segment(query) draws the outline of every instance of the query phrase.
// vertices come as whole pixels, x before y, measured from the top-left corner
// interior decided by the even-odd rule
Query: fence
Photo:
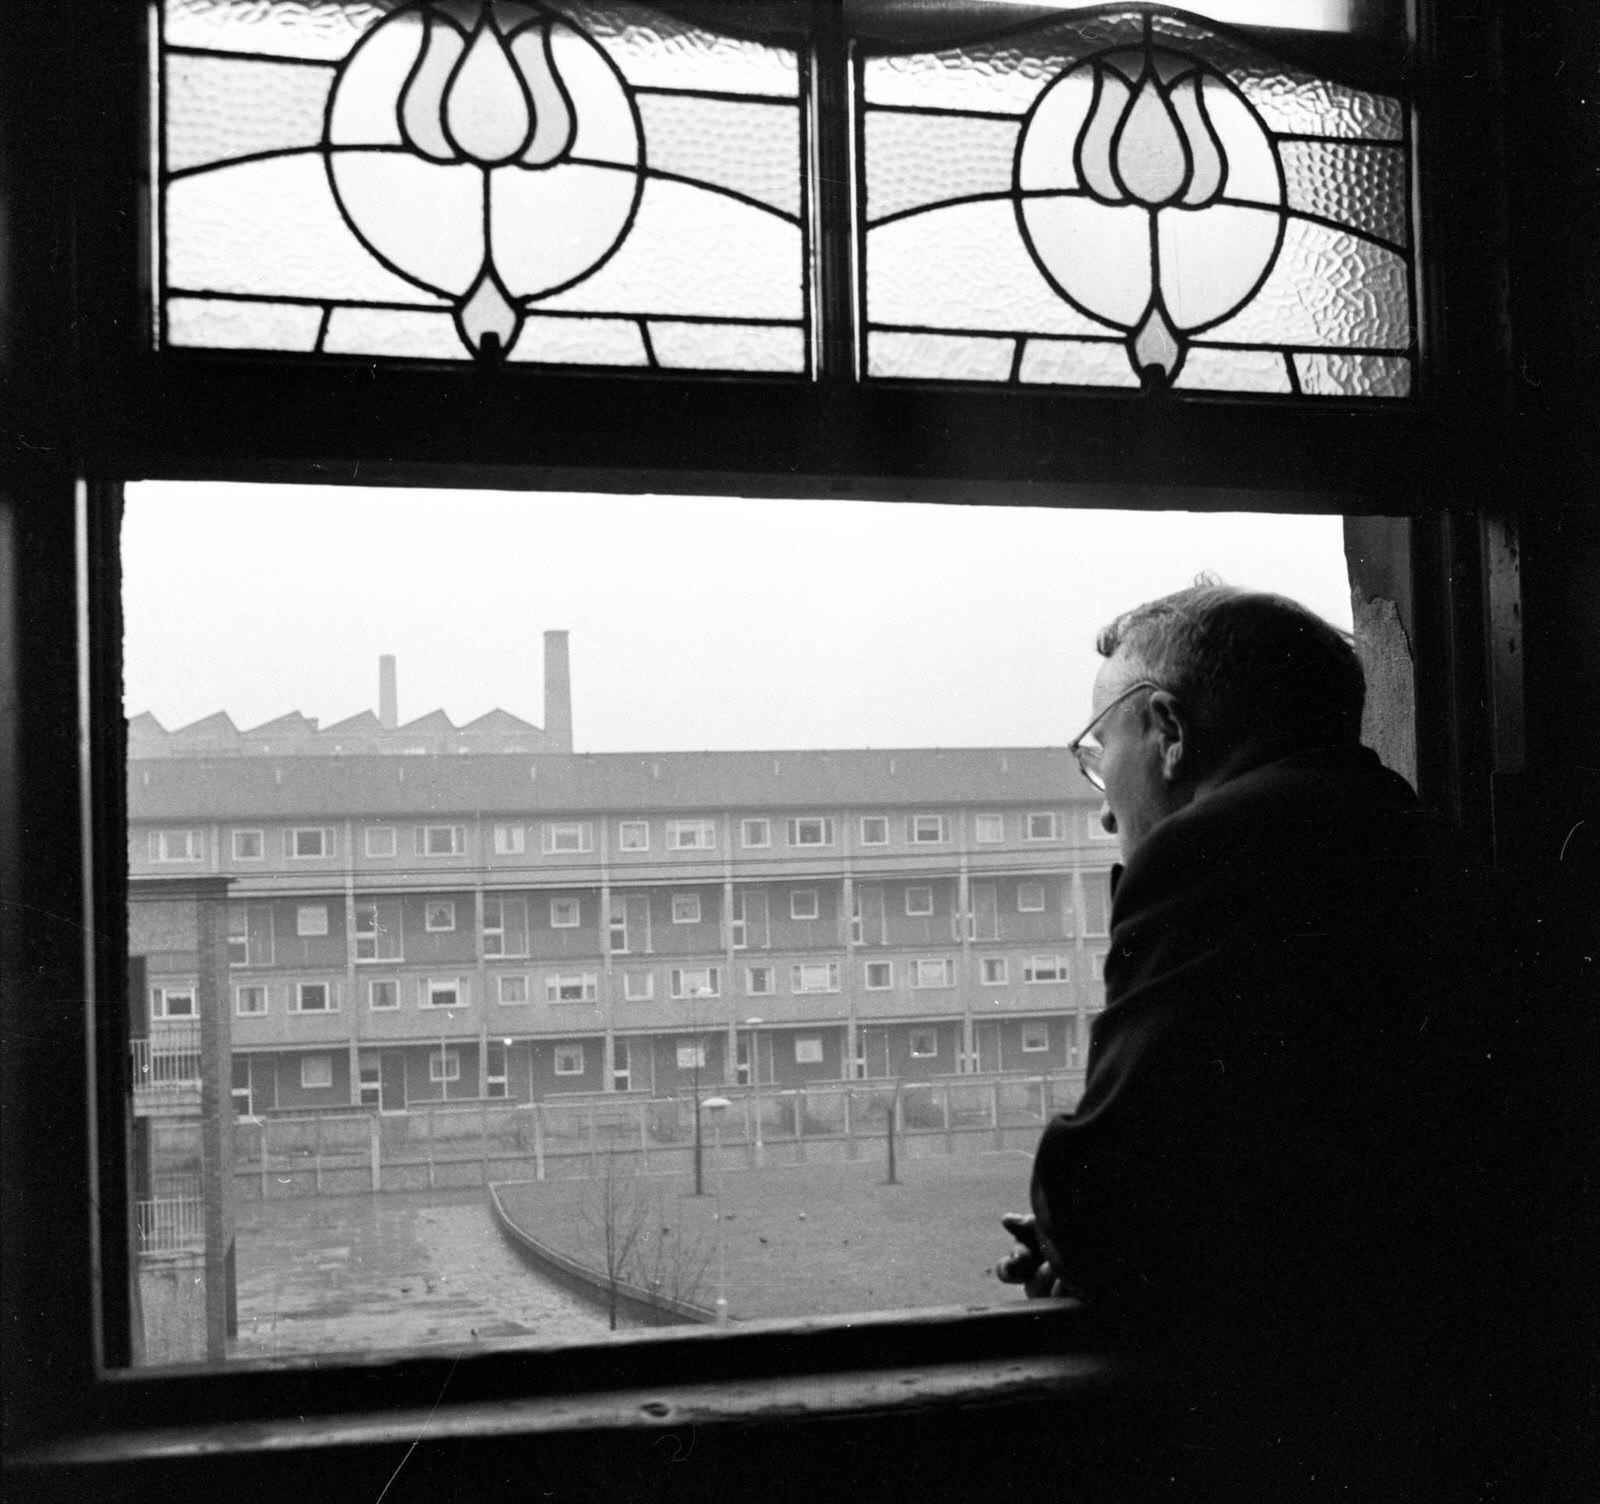
[[[342,1111],[236,1120],[234,1154],[235,1194],[243,1200],[480,1185],[496,1179],[542,1179],[593,1174],[603,1154],[628,1153],[645,1171],[692,1173],[696,1148],[694,1097],[657,1098],[612,1093],[522,1105],[499,1100],[419,1106],[403,1113]],[[699,1153],[705,1169],[737,1162],[759,1168],[887,1154],[892,1123],[895,1153],[906,1159],[1010,1148],[1031,1149],[1045,1119],[1074,1105],[1082,1090],[1082,1071],[1036,1076],[961,1076],[914,1082],[829,1083],[802,1089],[703,1088]],[[703,1108],[713,1096],[729,1101],[721,1112]]]
[[[137,1204],[139,1245],[141,1253],[167,1253],[204,1249],[204,1203],[197,1194],[140,1200]]]
[[[198,1091],[201,1083],[201,1051],[200,1028],[198,1024],[163,1026],[155,1035],[130,1041],[132,1064],[132,1079],[136,1090],[162,1092]]]

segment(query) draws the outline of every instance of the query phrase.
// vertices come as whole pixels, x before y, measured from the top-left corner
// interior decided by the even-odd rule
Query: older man
[[[1348,640],[1318,617],[1284,598],[1203,584],[1126,612],[1101,633],[1091,722],[1072,745],[1085,777],[1105,794],[1101,823],[1120,840],[1104,1011],[1094,1027],[1085,1092],[1076,1110],[1049,1123],[1035,1157],[1032,1218],[1005,1219],[1024,1248],[1001,1272],[1036,1293],[1074,1293],[1121,1316],[1130,1332],[1160,1342],[1233,1393],[1283,1394],[1319,1380],[1361,1396],[1361,1425],[1404,1406],[1459,1360],[1441,1322],[1457,1285],[1468,1183],[1482,1163],[1467,1099],[1485,1043],[1464,1026],[1464,987],[1485,987],[1487,974],[1465,962],[1473,937],[1489,928],[1450,832],[1359,740],[1365,681]],[[1368,1443],[1346,1434],[1345,1455]]]

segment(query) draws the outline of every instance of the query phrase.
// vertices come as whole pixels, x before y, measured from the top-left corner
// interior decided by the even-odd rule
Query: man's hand
[[[1001,1226],[1021,1245],[1018,1250],[997,1263],[995,1273],[1002,1282],[1023,1285],[1028,1298],[1043,1298],[1066,1293],[1044,1247],[1035,1217],[1031,1215],[1007,1214],[1001,1217]]]

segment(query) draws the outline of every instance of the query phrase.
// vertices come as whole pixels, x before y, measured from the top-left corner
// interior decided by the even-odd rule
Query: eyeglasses
[[[1099,764],[1104,748],[1094,733],[1097,726],[1115,707],[1140,690],[1160,690],[1164,687],[1152,681],[1137,681],[1112,699],[1098,712],[1080,734],[1070,742],[1067,749],[1074,757],[1085,779],[1095,788],[1103,792],[1106,786]]]

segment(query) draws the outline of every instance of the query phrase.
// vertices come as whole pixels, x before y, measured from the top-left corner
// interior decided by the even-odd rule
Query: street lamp
[[[765,1021],[760,1017],[749,1017],[744,1021],[749,1031],[749,1076],[754,1116],[754,1153],[755,1165],[759,1168],[764,1164],[764,1151],[761,1104],[759,1096],[759,1063],[757,1030]]]
[[[715,1199],[714,1206],[717,1228],[718,1281],[716,1307],[718,1324],[726,1324],[728,1317],[726,1275],[726,1262],[725,1231],[721,1199],[722,1179],[721,1156],[721,1126],[723,1115],[731,1103],[727,1097],[712,1096],[699,1105],[711,1114],[714,1126],[717,1169],[715,1180]]]

